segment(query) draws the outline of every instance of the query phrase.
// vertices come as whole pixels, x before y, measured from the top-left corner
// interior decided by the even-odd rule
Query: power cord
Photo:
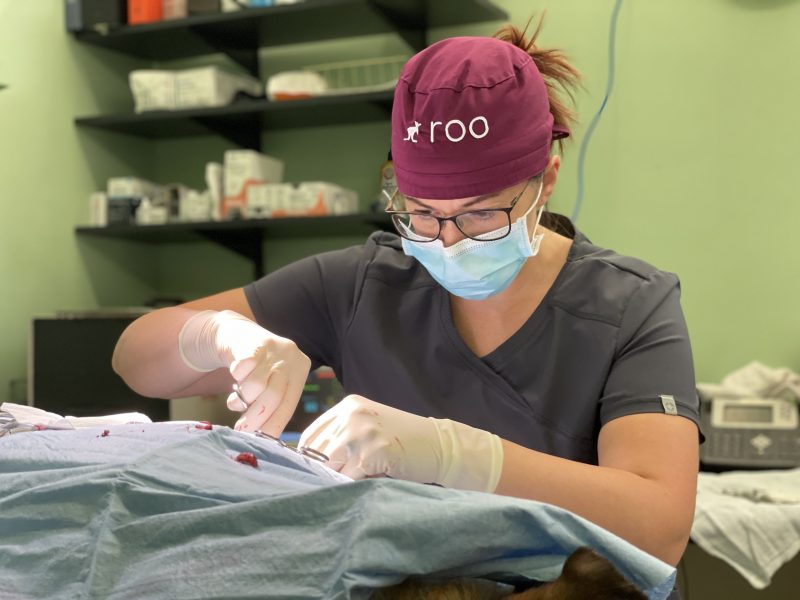
[[[617,21],[621,6],[623,0],[616,0],[612,13],[609,34],[608,59],[608,74],[605,95],[599,108],[589,125],[580,147],[578,159],[578,191],[571,219],[575,223],[581,210],[584,194],[584,169],[586,153],[589,141],[609,100],[613,88],[615,76],[616,38]]]

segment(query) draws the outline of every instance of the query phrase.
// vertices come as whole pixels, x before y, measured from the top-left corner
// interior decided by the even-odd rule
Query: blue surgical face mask
[[[402,239],[404,253],[417,259],[437,282],[454,295],[471,300],[483,300],[504,290],[516,277],[526,260],[538,253],[543,234],[535,234],[544,208],[539,209],[533,235],[528,234],[527,216],[536,205],[542,192],[543,182],[542,178],[536,198],[529,209],[511,225],[511,230],[506,237],[491,241],[481,241],[467,238],[445,248],[441,239],[423,243]]]

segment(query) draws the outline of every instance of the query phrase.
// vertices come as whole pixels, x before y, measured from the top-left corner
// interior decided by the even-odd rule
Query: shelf
[[[258,73],[257,48],[354,36],[394,32],[402,36],[413,49],[420,50],[426,45],[426,30],[432,27],[461,25],[509,18],[507,14],[487,0],[308,0],[297,4],[281,5],[224,13],[216,13],[134,26],[124,26],[104,34],[94,31],[78,32],[74,35],[79,41],[151,60],[168,60],[221,52],[226,53],[254,74]]]
[[[357,94],[329,96],[309,99],[276,102],[263,99],[240,99],[229,106],[175,111],[155,111],[77,118],[74,123],[81,127],[96,128],[151,139],[175,138],[216,133],[241,146],[252,149],[260,149],[260,134],[262,130],[275,130],[345,123],[373,122],[386,121],[390,118],[393,90]]]
[[[301,3],[202,15],[141,25],[120,27],[106,32],[88,31],[74,33],[75,41],[155,62],[223,53],[260,79],[259,54],[260,48],[394,32],[416,51],[426,47],[428,29],[509,19],[507,14],[487,0],[307,0]],[[76,127],[108,131],[154,140],[218,134],[240,147],[261,151],[261,135],[263,131],[390,120],[393,90],[280,102],[241,97],[226,107],[89,116],[75,119]],[[263,244],[266,239],[276,239],[342,236],[365,236],[375,230],[394,230],[385,213],[342,216],[266,219],[200,223],[177,223],[143,226],[76,227],[77,236],[124,239],[147,243],[175,243],[212,241],[252,261],[256,279],[263,274]]]
[[[186,18],[118,28],[107,32],[86,31],[73,34],[79,42],[102,47],[153,61],[199,56],[211,53],[225,53],[254,75],[259,77],[258,50],[265,47],[388,32],[398,33],[415,51],[426,47],[426,31],[432,27],[461,25],[509,18],[507,14],[487,0],[307,0],[300,3],[194,16]],[[240,147],[261,150],[261,131],[347,123],[384,122],[390,119],[393,91],[386,91],[326,97],[284,102],[271,102],[265,99],[240,98],[229,106],[175,111],[159,111],[82,117],[75,120],[76,126],[129,134],[148,139],[176,138],[212,134],[220,135]]]
[[[75,227],[76,235],[131,240],[150,243],[182,243],[209,240],[221,245],[253,262],[255,279],[263,276],[263,242],[267,239],[281,239],[359,235],[367,235],[375,230],[394,231],[389,217],[382,213],[365,213],[363,214],[320,217],[293,217],[269,219],[257,219],[196,223],[171,223],[160,225],[136,225],[120,224],[103,227],[83,226]]]

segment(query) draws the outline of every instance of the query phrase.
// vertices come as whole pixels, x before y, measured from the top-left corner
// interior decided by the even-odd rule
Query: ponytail
[[[530,38],[526,39],[525,35],[533,18],[528,21],[523,31],[511,25],[506,25],[498,30],[493,37],[510,43],[528,53],[534,62],[545,83],[549,101],[549,107],[554,120],[554,128],[571,130],[577,121],[576,112],[560,97],[561,91],[566,92],[572,105],[574,105],[574,90],[580,86],[581,76],[578,70],[571,64],[559,49],[544,49],[536,46],[536,41],[543,24],[543,15],[539,20]],[[541,218],[541,225],[546,228],[572,239],[576,232],[570,220],[561,215],[545,211]],[[557,140],[559,153],[563,153],[563,138]]]
[[[496,32],[493,37],[508,42],[529,54],[533,60],[546,85],[549,101],[550,111],[554,118],[554,127],[570,130],[577,120],[576,112],[559,96],[562,90],[569,96],[570,101],[574,106],[574,98],[573,91],[580,86],[581,75],[576,68],[571,65],[563,53],[556,49],[543,49],[536,46],[536,40],[542,28],[544,16],[539,19],[530,39],[526,39],[525,35],[532,19],[528,21],[524,30],[520,30],[512,25],[505,25]],[[563,141],[558,139],[559,151],[563,151]]]

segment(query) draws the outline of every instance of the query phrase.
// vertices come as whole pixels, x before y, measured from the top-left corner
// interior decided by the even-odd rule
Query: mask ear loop
[[[528,239],[528,242],[531,248],[531,256],[535,256],[538,254],[544,234],[536,234],[545,206],[543,203],[539,210],[532,234]],[[542,176],[538,193],[530,209],[523,216],[526,231],[527,233],[527,216],[536,205],[540,199],[543,189],[544,177]]]

